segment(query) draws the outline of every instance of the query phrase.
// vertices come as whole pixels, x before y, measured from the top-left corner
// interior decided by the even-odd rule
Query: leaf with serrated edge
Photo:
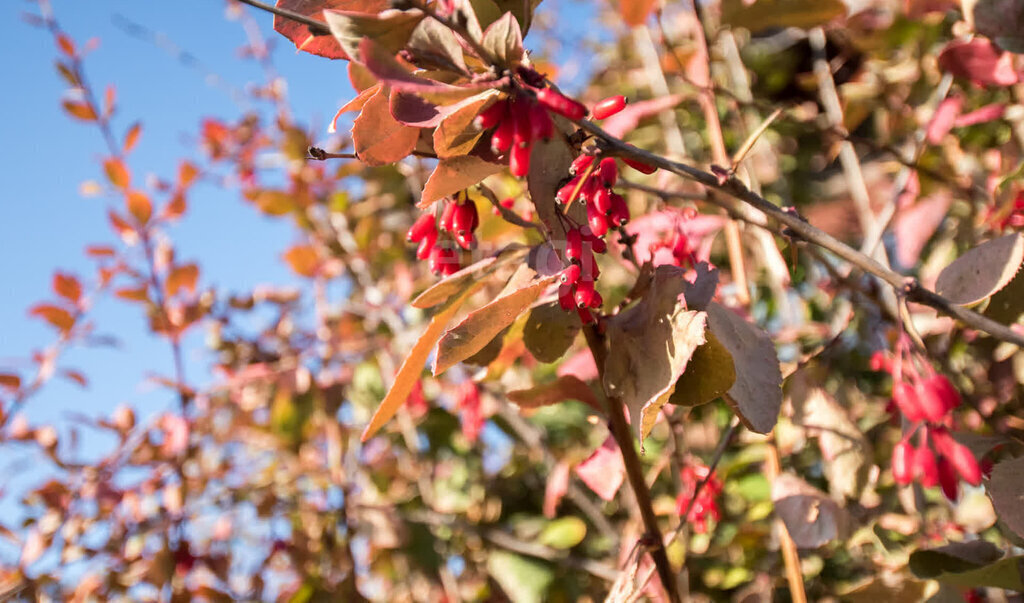
[[[650,288],[639,304],[607,320],[607,335],[610,352],[605,362],[604,387],[611,397],[619,398],[629,409],[633,423],[637,428],[641,444],[653,427],[660,410],[668,401],[679,378],[683,373],[694,351],[705,342],[706,316],[704,312],[687,310],[683,294],[686,282],[681,268],[665,265],[656,268]]]
[[[510,391],[507,395],[510,400],[523,408],[532,409],[555,404],[570,400],[577,400],[589,406],[599,412],[604,412],[599,401],[591,389],[586,383],[574,376],[567,375],[558,377],[555,381],[535,386],[529,389]]]
[[[419,136],[419,128],[407,126],[397,121],[390,115],[388,93],[387,88],[381,88],[364,105],[361,112],[354,122],[352,130],[353,145],[360,160],[369,165],[383,165],[396,162],[404,158],[414,149]]]
[[[727,393],[727,400],[745,426],[758,433],[768,433],[774,426],[777,420],[782,400],[782,377],[775,347],[767,333],[719,304],[712,302],[707,306],[708,328],[731,354],[736,368],[737,380]]]
[[[466,300],[483,285],[478,283],[453,300],[432,318],[426,329],[417,341],[397,372],[393,384],[363,432],[360,440],[365,441],[374,435],[386,422],[390,420],[407,399],[413,387],[418,380],[431,351],[442,335],[446,326]]]
[[[970,305],[988,298],[1011,282],[1024,260],[1024,234],[1014,233],[984,243],[968,251],[954,261],[941,272],[936,281],[936,292],[957,305]]]
[[[990,477],[986,484],[986,490],[999,517],[1011,531],[1024,538],[1024,457],[1003,461],[994,466]]]
[[[410,303],[414,307],[424,309],[432,307],[443,302],[472,284],[491,274],[500,267],[525,256],[530,248],[516,244],[511,244],[493,256],[483,259],[452,274],[439,281],[424,291]]]
[[[488,162],[472,155],[464,155],[441,160],[437,165],[426,183],[417,207],[423,209],[439,199],[452,195],[478,183],[503,169],[502,165]]]
[[[685,370],[676,383],[668,403],[683,406],[696,406],[710,402],[724,395],[736,380],[735,368],[731,356],[726,348],[711,333],[707,332],[707,342],[696,349]]]
[[[502,296],[471,313],[460,323],[446,332],[440,341],[432,372],[436,376],[462,360],[471,356],[484,347],[499,332],[511,323],[534,302],[543,291],[557,279],[556,275],[535,279],[531,284]]]

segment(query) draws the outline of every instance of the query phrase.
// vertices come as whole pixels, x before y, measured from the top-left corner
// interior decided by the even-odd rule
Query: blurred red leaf
[[[88,386],[88,381],[84,374],[77,370],[69,369],[65,369],[60,372],[64,377],[74,382],[84,388]]]
[[[120,189],[127,189],[130,184],[131,179],[129,171],[121,159],[114,157],[104,160],[104,170],[109,181],[116,187]]]
[[[628,104],[623,110],[605,120],[602,125],[603,129],[614,137],[621,137],[635,129],[643,119],[655,116],[662,112],[673,108],[684,100],[684,95],[671,95]]]
[[[570,466],[564,462],[559,462],[552,468],[547,480],[543,505],[543,512],[546,518],[554,518],[556,515],[558,504],[567,492],[570,478]]]
[[[19,389],[21,385],[21,379],[18,375],[7,373],[0,373],[0,386],[13,390]]]
[[[333,35],[313,36],[307,26],[284,17],[274,16],[273,29],[294,43],[298,50],[332,59],[349,59]],[[369,13],[374,13],[390,8],[390,3],[386,0],[278,0],[276,7],[307,16],[317,21],[324,22],[323,10],[327,9]]]
[[[199,274],[199,269],[197,265],[193,263],[175,267],[168,275],[165,282],[165,290],[168,297],[173,296],[183,289],[187,289],[189,292],[194,293],[196,289],[196,284]]]
[[[178,176],[178,186],[183,188],[189,186],[195,179],[199,172],[199,170],[192,162],[184,161],[179,165]]]
[[[583,381],[595,380],[598,376],[598,370],[592,354],[587,348],[578,352],[560,364],[556,372],[559,377],[569,376],[573,376]]]
[[[90,105],[82,102],[68,100],[70,101],[63,101],[62,106],[67,113],[74,117],[84,121],[95,121],[97,117],[96,113]]]
[[[938,144],[952,128],[960,113],[963,106],[963,99],[960,97],[948,97],[939,104],[927,126],[926,131],[926,139],[931,144]]]
[[[626,25],[633,27],[643,25],[647,20],[657,0],[620,0],[619,8],[622,18]]]
[[[909,207],[899,209],[895,217],[892,229],[895,235],[896,257],[899,266],[908,269],[916,265],[922,251],[945,217],[952,203],[952,198],[947,191],[939,191],[934,194],[921,199]]]
[[[92,257],[112,257],[116,255],[116,250],[112,247],[104,245],[91,245],[86,247],[86,254]]]
[[[74,57],[76,53],[74,44],[70,37],[62,33],[57,35],[56,41],[59,48],[62,52],[70,57]]]
[[[603,500],[609,501],[613,499],[624,481],[625,473],[625,465],[617,445],[612,437],[608,436],[603,444],[598,448],[584,461],[576,466],[575,470],[580,479]]]
[[[414,149],[420,133],[419,128],[410,127],[400,123],[390,115],[388,96],[382,87],[365,104],[360,114],[355,120],[352,130],[353,145],[360,160],[369,165],[383,165],[396,162],[404,158]]]
[[[957,117],[954,126],[958,128],[970,126],[991,121],[1002,118],[1005,112],[1006,106],[1002,103],[993,103]]]
[[[115,294],[118,298],[130,301],[148,302],[149,298],[148,287],[144,286],[131,288],[127,287],[116,290]]]
[[[955,76],[965,78],[980,86],[1010,86],[1020,81],[1020,75],[1014,68],[1012,55],[996,47],[990,40],[978,37],[971,40],[954,40],[947,44],[938,57],[939,67]]]
[[[53,278],[52,288],[58,295],[67,299],[72,302],[78,302],[81,297],[82,292],[82,288],[80,283],[76,277],[72,275],[61,273],[56,273]]]
[[[136,145],[141,134],[142,126],[140,122],[135,122],[128,130],[125,135],[122,145],[122,152],[126,154],[130,152]]]
[[[165,206],[162,211],[162,216],[166,219],[176,219],[183,215],[187,210],[187,203],[185,195],[178,191]]]
[[[29,310],[30,315],[40,317],[58,329],[63,332],[67,332],[74,326],[75,318],[67,310],[51,304],[37,304]]]

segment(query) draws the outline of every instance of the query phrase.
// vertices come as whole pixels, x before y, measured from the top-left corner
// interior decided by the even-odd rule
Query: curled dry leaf
[[[462,322],[446,332],[440,341],[432,370],[435,376],[443,372],[455,364],[477,353],[502,330],[516,320],[518,316],[524,312],[557,277],[553,275],[536,279],[526,286],[503,295],[479,309],[470,313]]]
[[[708,328],[731,354],[735,365],[737,378],[727,395],[727,400],[745,426],[758,433],[768,433],[774,426],[777,420],[782,400],[782,377],[775,347],[767,333],[719,304],[712,302],[707,306]]]
[[[849,526],[849,519],[845,511],[832,499],[800,478],[790,473],[782,473],[775,480],[772,487],[772,497],[776,514],[781,518],[793,540],[799,548],[817,548],[845,536]]]
[[[1007,527],[1019,536],[1024,538],[1024,456],[996,464],[986,485],[988,495],[991,499],[998,516]]]
[[[954,261],[939,274],[936,283],[936,292],[954,303],[961,305],[975,304],[991,296],[1007,285],[1013,279],[1024,260],[1024,235],[1014,233],[984,243],[968,251]]]
[[[657,266],[649,289],[639,304],[607,320],[607,335],[610,351],[605,363],[603,384],[610,397],[617,398],[628,407],[642,443],[653,427],[660,410],[669,400],[679,379],[697,347],[705,343],[706,313],[687,310],[683,292],[687,283],[683,277],[684,271],[677,266]]]

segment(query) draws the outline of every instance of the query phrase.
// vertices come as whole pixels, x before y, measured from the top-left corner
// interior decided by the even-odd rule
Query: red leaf
[[[344,105],[337,111],[328,128],[328,133],[336,133],[337,122],[341,115],[347,112],[354,111],[361,111],[366,104],[380,89],[380,84],[375,84],[360,91],[358,95]],[[357,63],[349,63],[353,66]]]
[[[349,59],[334,36],[313,36],[307,26],[284,17],[274,16],[273,28],[294,43],[298,50],[332,59]],[[324,22],[323,10],[340,10],[369,13],[375,13],[389,8],[390,4],[387,0],[278,0],[276,7],[304,15],[318,21]]]
[[[979,37],[969,41],[961,40],[954,40],[947,44],[937,59],[939,67],[955,76],[965,78],[980,86],[1010,86],[1020,81],[1020,74],[1014,70],[1012,54],[999,49],[988,39]]]
[[[543,506],[543,513],[548,519],[556,517],[557,506],[568,490],[570,474],[570,468],[568,464],[563,462],[559,462],[552,469],[548,477],[545,492]]]
[[[383,165],[396,162],[404,158],[414,149],[420,133],[419,128],[410,127],[400,123],[391,116],[386,89],[381,88],[369,99],[356,119],[352,129],[352,135],[355,151],[361,161],[369,165]]]
[[[81,297],[82,291],[81,285],[77,278],[71,275],[60,273],[56,273],[53,278],[53,289],[58,295],[67,299],[72,302],[78,302]]]
[[[112,257],[116,255],[116,250],[112,247],[104,245],[91,245],[86,247],[86,254],[92,257]]]
[[[13,390],[18,390],[21,385],[21,381],[20,376],[8,373],[0,373],[0,386]]]
[[[126,154],[130,152],[134,148],[137,143],[141,133],[142,127],[140,122],[135,122],[128,130],[125,135],[122,145],[122,152]]]
[[[953,200],[947,191],[941,191],[919,200],[911,206],[904,209],[899,209],[894,220],[893,231],[895,235],[896,257],[899,266],[910,268],[916,265],[925,246],[945,217]]]
[[[604,443],[592,453],[590,457],[578,465],[575,470],[580,479],[600,497],[604,500],[609,501],[613,499],[624,481],[625,471],[625,466],[618,447],[612,437],[608,436]]]
[[[62,33],[57,35],[57,45],[62,52],[70,57],[74,57],[76,53],[73,41],[65,34]]]
[[[75,319],[67,310],[51,304],[37,304],[30,309],[29,314],[35,316],[40,317],[62,332],[68,332],[74,325]]]
[[[109,158],[104,161],[104,170],[109,181],[116,187],[123,190],[128,188],[131,180],[129,171],[124,164],[119,158]]]
[[[950,97],[943,100],[936,109],[926,129],[926,139],[931,144],[938,144],[952,128],[960,113],[963,105],[963,99],[960,97]]]
[[[122,288],[115,291],[115,294],[118,298],[130,301],[148,302],[149,298],[148,287],[144,286],[133,288]]]
[[[969,113],[960,115],[953,124],[957,128],[970,126],[991,121],[1002,118],[1005,112],[1006,106],[1001,103],[994,103],[982,107]]]
[[[620,138],[635,129],[643,119],[655,116],[663,111],[671,109],[681,103],[684,99],[683,95],[672,95],[631,103],[620,112],[604,121],[602,125],[603,129],[614,137]]]
[[[62,105],[65,111],[74,117],[84,121],[95,121],[97,117],[96,113],[91,106],[85,103],[76,101],[63,101]]]
[[[584,381],[592,380],[598,378],[598,370],[592,354],[587,348],[578,352],[565,361],[560,364],[556,372],[559,377],[572,376]]]
[[[64,377],[74,382],[83,388],[87,387],[88,381],[84,374],[79,371],[71,369],[66,369],[60,372]]]
[[[167,296],[173,296],[183,289],[187,289],[190,293],[195,293],[196,289],[196,284],[199,274],[199,270],[197,264],[192,263],[175,267],[166,278],[165,285],[165,289]]]
[[[620,0],[620,13],[624,22],[628,25],[632,27],[643,25],[646,21],[657,0]]]

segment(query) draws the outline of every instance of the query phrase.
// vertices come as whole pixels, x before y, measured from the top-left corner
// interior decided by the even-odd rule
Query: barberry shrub
[[[560,81],[563,54],[543,49],[585,26],[532,2],[445,0],[279,0],[274,7],[243,1],[273,15],[273,28],[313,60],[335,59],[356,90],[325,132],[310,132],[289,112],[279,80],[252,89],[269,111],[200,123],[197,154],[168,178],[132,179],[131,164],[142,126],[120,129],[113,89],[99,96],[86,78],[87,50],[65,34],[47,1],[32,19],[54,39],[70,118],[97,127],[107,145],[100,163],[114,240],[88,247],[94,275],[55,274],[52,298],[29,309],[57,332],[55,343],[29,357],[33,371],[0,371],[2,446],[37,449],[48,476],[17,497],[25,520],[2,528],[16,548],[0,574],[0,596],[31,600],[609,600],[842,599],[1006,598],[999,590],[1024,590],[1021,440],[1023,235],[1022,1],[864,3],[738,0],[669,5],[629,0],[595,6],[616,38],[584,87]],[[151,334],[167,343],[171,376],[154,379],[175,401],[174,409],[147,417],[127,406],[90,421],[117,441],[97,463],[82,463],[63,426],[31,424],[22,410],[57,375],[83,385],[88,377],[62,364],[62,351],[94,342],[93,301],[108,294],[141,311]],[[180,260],[168,226],[189,216],[187,198],[199,181],[222,185],[264,215],[293,221],[299,240],[281,255],[306,286],[225,293],[201,278],[201,262]],[[186,334],[202,329],[213,355],[207,376],[181,370]],[[258,36],[246,51],[270,62]]]

